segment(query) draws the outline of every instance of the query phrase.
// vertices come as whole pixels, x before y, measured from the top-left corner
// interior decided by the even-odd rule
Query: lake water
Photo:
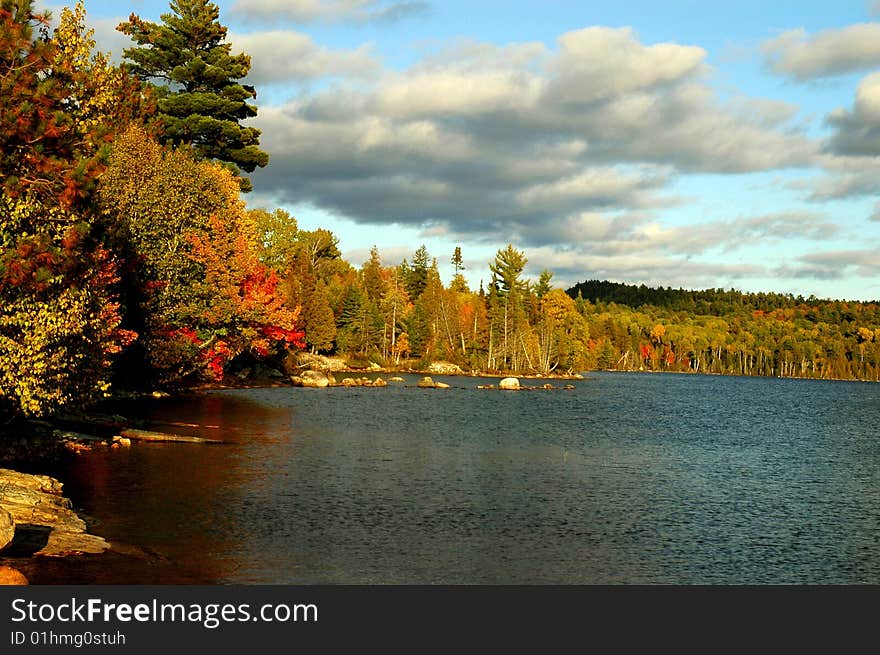
[[[475,389],[494,380],[434,376],[454,386],[446,390],[424,390],[402,385],[379,388],[277,388],[230,390],[140,403],[119,410],[151,420],[156,429],[223,439],[225,445],[147,444],[84,453],[58,473],[79,510],[91,520],[91,530],[115,542],[143,547],[151,555],[134,569],[112,557],[95,569],[94,582],[151,582],[151,567],[170,566],[185,580],[209,583],[497,584],[651,584],[880,583],[880,388],[877,384],[682,375],[593,373],[569,390],[507,392]]]

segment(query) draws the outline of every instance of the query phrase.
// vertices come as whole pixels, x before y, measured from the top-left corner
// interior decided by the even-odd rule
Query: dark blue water
[[[575,383],[576,390],[502,392],[476,389],[485,379],[440,377],[455,388],[425,391],[413,387],[231,390],[128,407],[129,412],[151,417],[157,428],[221,438],[227,445],[145,444],[84,454],[64,474],[78,507],[93,519],[94,531],[116,541],[146,547],[211,583],[474,583],[651,584],[880,583],[880,386],[874,384],[702,376],[597,373]],[[170,423],[191,423],[201,428],[163,427]]]

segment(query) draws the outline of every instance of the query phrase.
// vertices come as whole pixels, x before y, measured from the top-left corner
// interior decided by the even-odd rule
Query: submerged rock
[[[431,377],[427,376],[419,380],[417,384],[418,388],[435,388],[436,386],[435,382],[433,381]]]
[[[520,383],[518,379],[519,378],[509,377],[501,380],[498,385],[500,389],[511,390],[520,390]]]

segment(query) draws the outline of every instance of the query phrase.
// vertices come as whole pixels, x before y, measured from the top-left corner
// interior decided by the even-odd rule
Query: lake
[[[475,388],[498,380],[435,376],[453,389],[415,389],[416,375],[388,388],[274,388],[227,390],[136,403],[118,409],[124,414],[149,419],[156,429],[221,439],[225,445],[146,444],[83,453],[57,473],[77,509],[89,519],[92,531],[112,541],[142,548],[146,554],[133,569],[127,558],[107,558],[100,565],[81,568],[77,582],[155,582],[150,571],[176,571],[170,579],[205,583],[368,584],[879,584],[880,576],[880,388],[877,384],[668,374],[590,373],[571,390],[508,392]]]

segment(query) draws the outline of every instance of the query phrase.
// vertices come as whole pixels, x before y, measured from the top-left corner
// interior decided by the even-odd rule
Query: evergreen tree
[[[428,272],[430,265],[430,257],[426,247],[423,243],[415,252],[412,263],[409,269],[407,277],[405,278],[407,291],[411,299],[415,301],[420,297],[424,290],[428,279]]]
[[[454,276],[450,286],[451,289],[458,292],[465,293],[469,291],[467,283],[461,272],[464,268],[461,248],[457,246],[454,251],[451,261],[454,268]]]
[[[241,125],[241,121],[257,116],[256,107],[247,102],[257,96],[254,88],[237,82],[248,74],[251,59],[245,54],[231,55],[231,45],[224,42],[228,29],[219,23],[219,8],[207,0],[170,0],[171,13],[162,14],[162,24],[146,21],[133,14],[116,28],[131,37],[138,47],[125,49],[124,55],[131,63],[132,69],[141,79],[158,82],[158,110],[163,121],[165,139],[174,144],[191,144],[199,155],[221,161],[238,175],[241,169],[251,172],[268,164],[268,155],[259,148],[259,130]],[[241,176],[240,183],[243,190],[251,190],[250,180]]]
[[[368,298],[374,302],[380,301],[385,291],[385,282],[382,276],[382,267],[381,260],[377,246],[374,245],[370,251],[370,258],[363,264],[362,271],[363,284]]]
[[[309,303],[304,308],[305,336],[306,342],[313,352],[328,351],[332,349],[336,333],[335,318],[329,303],[329,298],[326,286],[322,281],[318,281],[309,299]]]

